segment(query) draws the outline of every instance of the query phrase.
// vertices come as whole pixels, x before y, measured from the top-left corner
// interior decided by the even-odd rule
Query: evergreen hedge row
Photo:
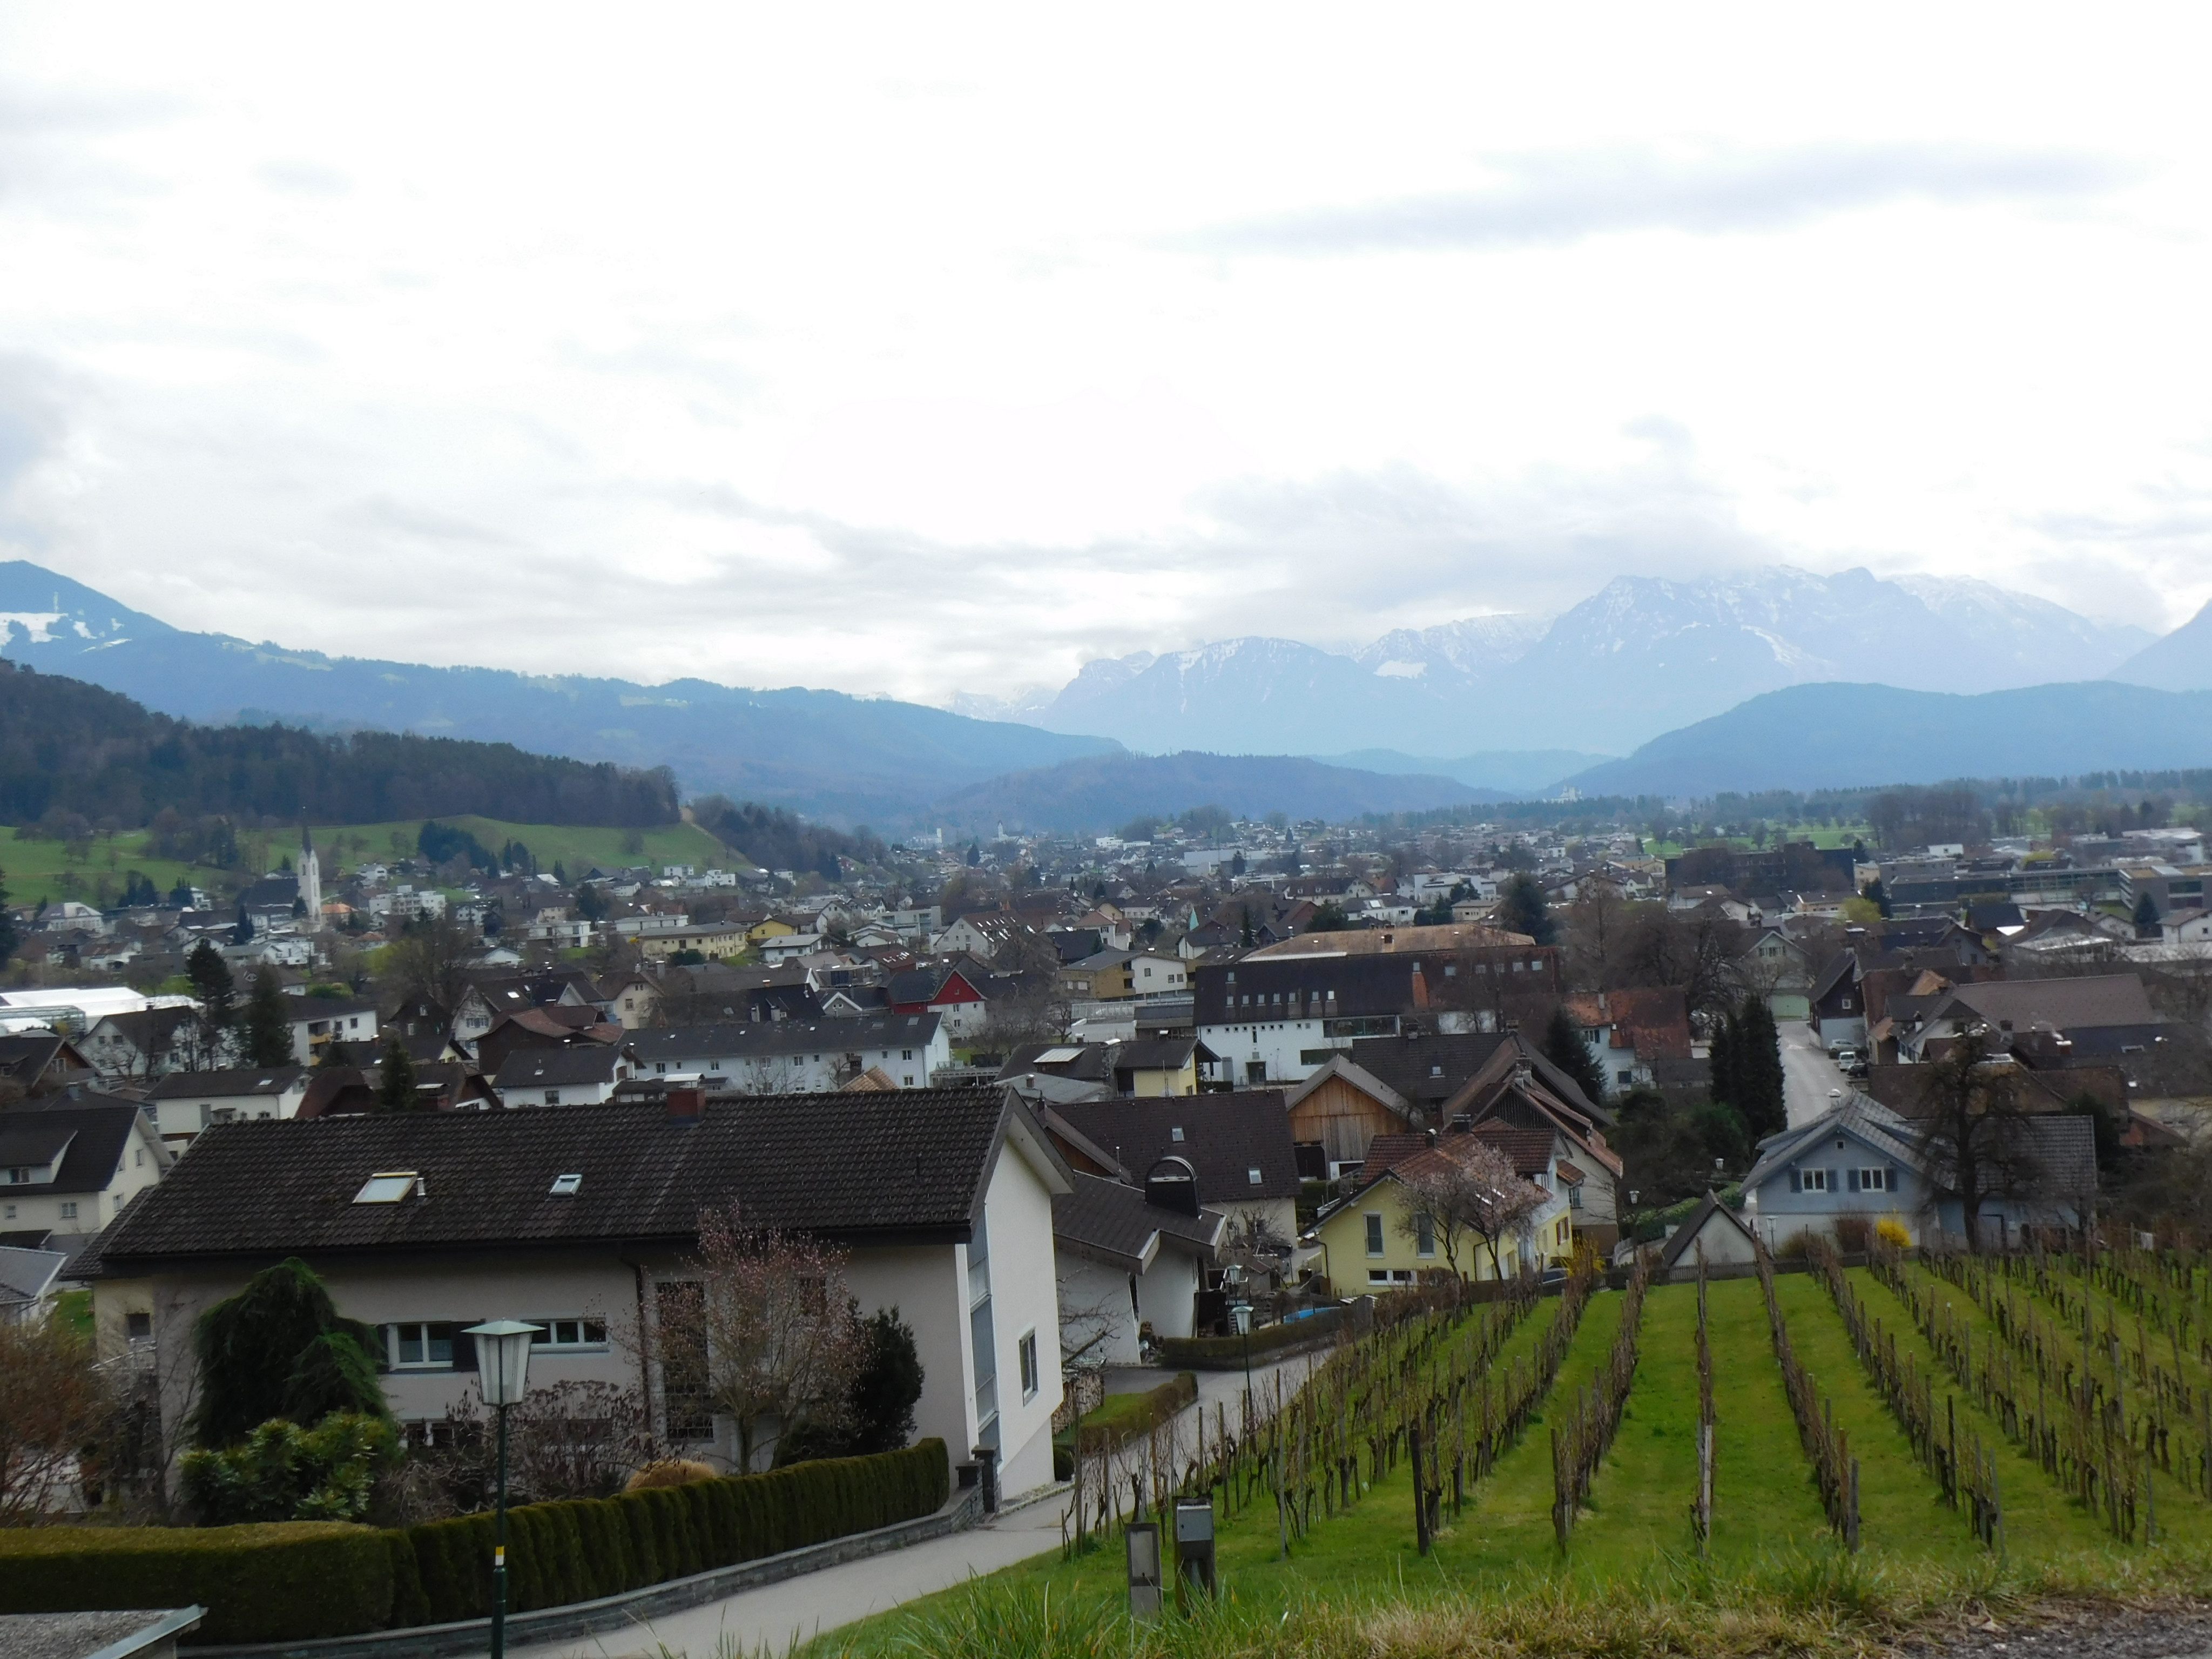
[[[0,1530],[0,1613],[203,1605],[210,1612],[194,1639],[204,1642],[295,1641],[489,1615],[495,1518],[484,1513],[391,1531],[335,1522],[289,1522],[197,1528],[52,1527]],[[931,1514],[947,1500],[951,1475],[944,1442],[932,1438],[900,1452],[795,1464],[770,1473],[631,1492],[608,1498],[519,1505],[508,1516],[508,1609],[521,1612],[592,1600]]]
[[[202,1528],[123,1528],[68,1526],[0,1529],[0,1613],[205,1606],[209,1610],[194,1641],[251,1643],[349,1635],[384,1626],[392,1609],[395,1553],[378,1532],[346,1522],[263,1523]]]
[[[641,1490],[604,1499],[570,1500],[520,1506],[508,1514],[508,1597],[510,1611],[523,1612],[599,1598],[927,1515],[942,1505],[949,1494],[949,1467],[943,1441],[932,1439],[896,1453],[799,1463],[767,1474]],[[488,1513],[428,1523],[399,1534],[412,1545],[418,1603],[404,1566],[397,1571],[392,1621],[441,1623],[489,1614],[494,1520]]]

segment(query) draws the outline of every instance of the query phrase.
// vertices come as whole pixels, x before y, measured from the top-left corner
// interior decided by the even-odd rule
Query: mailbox
[[[1154,1522],[1133,1522],[1125,1532],[1129,1607],[1132,1619],[1150,1620],[1158,1617],[1163,1603],[1162,1559],[1159,1527]]]
[[[1216,1593],[1214,1513],[1211,1498],[1177,1498],[1173,1514],[1179,1575],[1184,1585],[1200,1585],[1209,1598]]]

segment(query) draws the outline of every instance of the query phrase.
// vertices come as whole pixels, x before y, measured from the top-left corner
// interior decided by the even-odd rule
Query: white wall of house
[[[1013,1495],[1049,1484],[1052,1479],[1051,1418],[1063,1399],[1058,1354],[1059,1308],[1050,1189],[1019,1149],[1010,1143],[992,1175],[985,1203],[990,1257],[988,1266],[997,1364],[1000,1482],[1003,1492]],[[1025,1340],[1030,1347],[1030,1387],[1024,1387],[1022,1350]]]
[[[1060,1305],[1064,1327],[1073,1343],[1088,1342],[1105,1325],[1105,1335],[1081,1356],[1084,1364],[1135,1365],[1142,1361],[1139,1337],[1140,1324],[1150,1324],[1157,1338],[1182,1338],[1193,1334],[1195,1297],[1202,1284],[1199,1260],[1183,1251],[1163,1245],[1148,1269],[1135,1276],[1133,1304],[1132,1277],[1127,1269],[1062,1251],[1059,1267]]]
[[[0,1231],[21,1231],[38,1230],[68,1235],[98,1233],[140,1192],[157,1183],[164,1172],[164,1159],[172,1157],[143,1114],[137,1129],[131,1137],[107,1184],[100,1190],[55,1193],[40,1182],[7,1182],[8,1171],[0,1171]]]

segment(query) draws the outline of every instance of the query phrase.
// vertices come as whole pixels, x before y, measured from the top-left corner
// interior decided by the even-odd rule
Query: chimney
[[[1430,997],[1427,983],[1421,964],[1417,961],[1413,966],[1411,972],[1412,1004],[1418,1010],[1426,1010],[1430,1006]]]
[[[1194,1170],[1185,1159],[1171,1155],[1158,1159],[1146,1175],[1145,1191],[1146,1204],[1194,1218],[1200,1213]]]
[[[686,1126],[694,1125],[702,1121],[706,1102],[706,1092],[702,1086],[670,1088],[665,1094],[666,1115],[670,1122]]]
[[[1471,1132],[1473,1126],[1472,1114],[1462,1113],[1455,1115],[1451,1121],[1451,1130],[1456,1133],[1466,1133]]]
[[[1437,1130],[1432,1127],[1425,1131],[1426,1140],[1429,1146],[1432,1147],[1437,1145],[1438,1137]]]

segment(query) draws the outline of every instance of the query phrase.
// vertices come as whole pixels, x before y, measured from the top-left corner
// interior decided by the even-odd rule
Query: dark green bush
[[[518,1612],[594,1599],[927,1515],[946,1501],[950,1473],[943,1442],[931,1439],[905,1450],[868,1457],[820,1460],[752,1476],[718,1479],[627,1492],[617,1497],[518,1506],[508,1514],[509,1605]],[[489,1611],[493,1517],[478,1515],[411,1528],[422,1600],[419,1606],[393,1601],[393,1621],[441,1622],[484,1616]]]
[[[394,1554],[385,1533],[338,1522],[283,1522],[200,1528],[58,1527],[0,1530],[0,1611],[12,1613],[204,1606],[210,1610],[195,1639],[240,1644],[359,1634],[384,1626],[395,1607]]]

